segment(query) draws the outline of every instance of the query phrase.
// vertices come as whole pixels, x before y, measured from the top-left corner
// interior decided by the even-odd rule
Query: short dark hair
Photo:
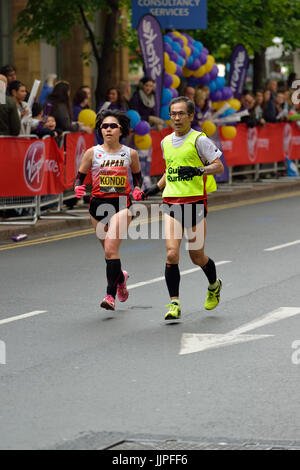
[[[17,91],[23,86],[25,86],[21,81],[15,80],[11,82],[8,87],[9,94],[12,95],[12,92],[13,90]]]
[[[187,110],[188,114],[194,114],[195,112],[195,104],[189,98],[182,96],[178,96],[180,97],[173,98],[170,103],[169,106],[169,111],[171,111],[171,107],[175,104],[182,102],[186,103],[187,107]]]
[[[0,70],[0,74],[7,76],[10,72],[16,72],[16,70],[14,66],[8,64],[8,65],[3,66]]]
[[[32,108],[32,116],[33,118],[38,116],[43,110],[43,108],[42,104],[38,102],[34,102]]]
[[[104,119],[110,116],[116,118],[119,123],[121,127],[121,131],[122,133],[121,138],[128,136],[130,131],[130,120],[128,116],[127,116],[125,112],[118,110],[111,110],[107,109],[107,110],[100,111],[97,116],[96,123],[96,129],[100,137],[102,137],[102,135],[101,126]]]

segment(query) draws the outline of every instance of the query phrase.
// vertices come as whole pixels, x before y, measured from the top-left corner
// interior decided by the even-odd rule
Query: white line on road
[[[33,311],[31,312],[17,316],[11,317],[6,319],[0,320],[0,325],[2,325],[18,321],[24,319],[32,317],[45,313],[47,313],[47,311]]]
[[[280,245],[271,247],[264,250],[265,251],[274,251],[288,247],[298,244],[300,244],[300,240],[295,240],[295,241]]]
[[[140,287],[151,284],[160,282],[165,280],[165,277],[163,276],[161,277],[154,278],[152,279],[147,281],[141,282],[131,285],[127,286],[128,290],[134,289],[138,287]],[[200,270],[202,268],[198,267],[197,268],[193,268],[188,270],[183,271],[180,273],[181,275],[182,276],[193,273]],[[222,261],[215,263],[217,267],[218,266],[228,264],[232,262],[233,261]]]

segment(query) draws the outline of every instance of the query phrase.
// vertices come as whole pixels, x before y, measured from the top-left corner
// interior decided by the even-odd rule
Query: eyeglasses
[[[175,119],[177,115],[180,119],[181,119],[188,114],[188,113],[180,111],[181,112],[172,112],[170,113],[170,117],[173,119]]]
[[[106,129],[110,128],[112,129],[116,129],[121,127],[120,124],[114,123],[104,123],[101,125],[101,129]]]

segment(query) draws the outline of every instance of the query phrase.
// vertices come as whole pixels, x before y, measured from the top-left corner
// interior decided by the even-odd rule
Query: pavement
[[[221,205],[230,205],[245,201],[256,203],[267,198],[282,198],[286,196],[300,195],[300,178],[283,177],[278,179],[267,179],[257,182],[242,182],[229,185],[225,183],[218,185],[218,191],[209,196],[209,207],[217,208]],[[7,224],[9,221],[0,217],[0,242],[5,242],[10,241],[13,236],[23,233],[27,234],[29,238],[41,237],[56,233],[68,232],[75,230],[85,229],[91,226],[90,220],[88,216],[88,204],[78,205],[80,212],[68,211],[64,212],[58,215],[50,212],[44,215],[53,218],[40,219],[33,225],[21,225]],[[147,201],[147,205],[162,202],[159,196]]]

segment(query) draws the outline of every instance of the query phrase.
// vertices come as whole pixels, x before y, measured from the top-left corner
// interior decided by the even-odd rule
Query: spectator
[[[193,87],[189,86],[188,86],[185,91],[185,92],[184,96],[191,100],[193,102],[195,102],[195,89]]]
[[[89,100],[87,92],[83,89],[81,88],[77,90],[73,99],[72,109],[73,115],[73,121],[78,121],[78,117],[81,111],[82,111],[89,108],[88,105],[88,100]]]
[[[32,113],[30,109],[29,109],[25,100],[27,96],[26,86],[21,82],[16,80],[11,82],[9,86],[9,93],[15,101],[21,122],[21,128],[20,135],[29,135],[31,132],[31,128],[33,124],[32,119]]]
[[[195,114],[194,119],[192,123],[192,128],[194,129],[198,127],[201,127],[201,121],[205,120],[205,117],[207,113],[211,111],[210,105],[209,102],[207,90],[201,89],[200,88],[195,90],[195,100],[194,98],[195,105]]]
[[[284,77],[282,73],[281,74],[281,69],[280,64],[276,63],[275,62],[274,67],[273,71],[270,74],[269,78],[271,79],[269,80],[276,80],[277,82],[280,81],[284,80]]]
[[[46,79],[46,81],[45,81],[39,97],[39,104],[40,102],[43,106],[47,100],[48,97],[51,93],[54,87],[56,82],[57,76],[56,74],[49,74]]]
[[[0,100],[0,135],[5,135],[16,136],[20,134],[21,124],[15,101],[10,97],[6,95],[7,83],[7,79],[5,75],[0,75],[0,89],[4,96],[3,102]]]
[[[270,106],[267,107],[265,112],[264,117],[266,121],[272,123],[276,122],[285,121],[287,117],[288,113],[284,108],[283,106],[285,98],[283,92],[278,92],[275,97],[274,105],[275,106],[271,108]]]
[[[244,96],[244,109],[248,110],[249,114],[248,116],[244,116],[241,118],[241,122],[247,124],[248,127],[253,127],[259,123],[256,118],[255,115],[255,104],[256,104],[254,95],[248,92]]]
[[[51,112],[52,115],[55,119],[58,127],[64,132],[78,132],[82,130],[88,132],[92,131],[91,129],[86,127],[82,124],[78,122],[72,122],[72,114],[70,100],[70,86],[68,82],[61,81],[56,84],[52,92],[49,96],[47,102],[53,105]]]
[[[16,70],[14,66],[10,65],[4,65],[0,70],[0,74],[5,76],[7,79],[7,93],[9,96],[9,87],[10,83],[16,80]]]
[[[101,111],[108,109],[111,110],[118,110],[126,112],[126,108],[125,107],[122,99],[120,90],[116,87],[112,87],[107,90],[107,91],[105,99],[105,102],[100,103],[99,110],[98,108],[98,113]]]
[[[147,121],[151,124],[154,124],[157,129],[160,130],[164,124],[164,121],[155,115],[155,83],[153,79],[148,77],[144,77],[140,82],[138,90],[134,94],[130,101],[130,108],[136,110],[140,115],[141,119]]]
[[[126,110],[129,110],[130,108],[131,89],[131,86],[129,81],[122,81],[119,87],[124,106],[125,106]]]
[[[90,109],[91,98],[92,96],[91,89],[90,87],[86,85],[82,85],[79,89],[85,91],[87,93],[88,99],[88,103],[85,109]]]
[[[262,125],[263,126],[265,125],[265,121],[263,117],[264,111],[264,94],[263,90],[257,90],[255,97],[255,103],[254,112],[254,116],[258,124]]]

